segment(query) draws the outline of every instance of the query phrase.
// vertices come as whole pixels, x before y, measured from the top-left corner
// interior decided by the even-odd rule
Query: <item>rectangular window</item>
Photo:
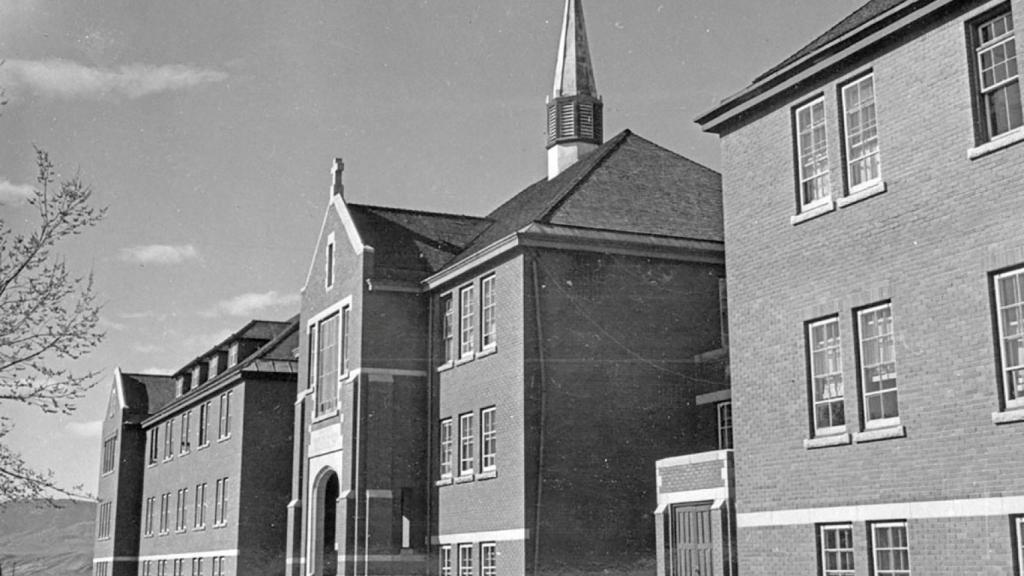
[[[485,349],[496,345],[496,322],[495,313],[496,309],[495,296],[495,276],[491,275],[481,280],[481,347]]]
[[[228,478],[217,479],[215,496],[214,519],[214,526],[224,526],[227,522],[227,500]]]
[[[822,576],[855,576],[853,537],[852,525],[843,525],[839,526],[820,526],[820,545]]]
[[[459,572],[458,576],[474,576],[473,557],[473,544],[461,544],[458,549],[459,559]]]
[[[344,375],[350,372],[350,320],[350,307],[347,306],[342,309],[342,322],[341,345],[341,370]]]
[[[335,277],[335,245],[332,234],[328,241],[326,249],[325,268],[326,287],[329,289],[334,285]]]
[[[874,576],[911,576],[907,528],[904,522],[896,523],[880,523],[871,525],[872,541],[872,547],[871,556],[874,562]]]
[[[999,342],[999,354],[1001,365],[1001,377],[1006,408],[1024,408],[1024,268],[997,275],[995,279]]]
[[[338,379],[338,332],[339,316],[335,314],[319,323],[318,330],[317,376],[316,387],[316,405],[318,414],[333,412],[337,407]]]
[[[473,413],[468,413],[460,416],[460,430],[459,475],[471,475],[474,471],[474,417]]]
[[[206,483],[196,484],[194,504],[194,527],[197,529],[201,529],[205,528],[206,507],[207,507],[205,494],[207,485]]]
[[[183,532],[187,530],[187,515],[188,493],[188,488],[179,489],[179,495],[176,531]]]
[[[101,502],[98,507],[97,536],[98,540],[102,540],[109,539],[111,534],[111,502]]]
[[[733,449],[732,417],[731,401],[717,403],[717,413],[719,449]]]
[[[191,576],[205,576],[203,573],[203,558],[200,557],[192,559],[192,571]]]
[[[440,576],[452,576],[451,554],[452,550],[450,545],[445,545],[440,548],[439,560],[440,570]]]
[[[143,564],[143,576],[152,576],[152,560],[146,560]]]
[[[899,415],[897,391],[897,379],[894,353],[895,345],[891,304],[882,305],[858,312],[859,328],[861,373],[864,397],[865,413],[865,424],[869,427],[874,427],[897,424]]]
[[[174,425],[173,420],[169,420],[164,423],[164,460],[172,459],[174,455],[174,438],[173,433]]]
[[[481,543],[480,546],[481,568],[481,576],[496,576],[496,547],[495,543]]]
[[[239,342],[233,342],[229,347],[227,359],[227,367],[229,368],[235,366],[238,362],[239,346]]]
[[[167,560],[159,560],[157,564],[157,576],[167,576]]]
[[[824,435],[842,432],[845,428],[843,368],[842,367],[840,330],[838,316],[810,323],[807,328],[812,396],[812,409],[815,435]]]
[[[976,78],[978,93],[977,98],[982,140],[989,140],[1016,128],[1022,125],[1021,97],[1018,76],[1014,30],[1012,14],[1008,11],[983,21],[974,28],[974,38]]]
[[[212,560],[212,576],[226,576],[224,565],[225,557],[213,557]]]
[[[796,109],[795,114],[799,184],[800,208],[802,212],[827,203],[831,197],[826,128],[825,103],[823,98],[819,98]]]
[[[199,410],[198,433],[198,446],[203,447],[209,445],[209,437],[208,432],[211,407],[211,402],[208,401],[200,405]]]
[[[173,576],[184,576],[184,559],[175,559],[173,562]]]
[[[219,372],[220,364],[218,355],[213,355],[208,360],[208,373],[207,378],[210,380],[214,379]]]
[[[149,464],[156,464],[159,459],[159,427],[157,426],[149,431]]]
[[[452,446],[453,440],[452,421],[450,418],[441,421],[439,430],[440,446],[439,454],[440,460],[440,474],[441,478],[448,478],[452,477]]]
[[[879,181],[881,177],[873,74],[869,74],[850,83],[842,88],[842,98],[848,187],[852,193]]]
[[[442,348],[443,364],[451,363],[454,359],[454,312],[453,297],[450,294],[441,300],[442,316]]]
[[[218,438],[223,439],[230,436],[231,428],[231,407],[232,391],[220,394]]]
[[[1017,563],[1020,575],[1024,576],[1024,517],[1019,517],[1014,520],[1015,528]]]
[[[481,456],[481,466],[482,470],[494,470],[496,467],[496,409],[492,407],[481,411],[481,443],[482,447]]]
[[[728,308],[727,282],[725,278],[720,277],[718,281],[719,303],[720,309],[721,337],[721,346],[728,349],[729,343]]]
[[[180,426],[181,430],[180,435],[180,439],[179,452],[183,454],[190,452],[191,446],[190,442],[191,422],[191,411],[187,411],[180,416]]]
[[[311,324],[308,328],[307,341],[308,341],[307,348],[308,353],[307,358],[307,389],[313,388],[315,384],[317,372],[316,367],[316,326]]]
[[[112,472],[114,470],[116,459],[116,445],[117,437],[113,435],[113,437],[106,439],[103,444],[102,465],[102,473],[105,474]]]
[[[148,497],[146,500],[144,516],[144,529],[143,534],[146,536],[153,536],[153,523],[155,504],[155,497]]]
[[[167,534],[169,531],[170,497],[170,493],[165,493],[161,495],[160,509],[159,528],[160,534]]]
[[[460,289],[460,357],[465,357],[470,356],[474,353],[475,347],[475,319],[476,315],[475,308],[475,290],[473,284]]]

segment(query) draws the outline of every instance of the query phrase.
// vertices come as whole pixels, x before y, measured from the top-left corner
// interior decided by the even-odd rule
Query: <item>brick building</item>
[[[292,443],[292,413],[297,367],[294,351],[298,343],[298,318],[287,322],[252,321],[243,328],[172,375],[125,374],[116,370],[103,427],[94,570],[95,576],[223,576],[280,574],[283,561]]]
[[[1022,323],[1024,295],[1024,150],[1018,65],[1024,1],[872,0],[813,42],[698,119],[703,129],[722,136],[726,254],[729,267],[732,395],[736,419],[735,490],[740,568],[743,574],[904,575],[1023,574],[1024,461],[1014,447],[1024,440]]]
[[[603,104],[596,89],[580,1],[567,0],[553,92],[548,101],[548,175],[482,218],[353,204],[345,199],[341,162],[336,160],[329,202],[302,296],[299,385],[295,414],[294,474],[289,512],[287,574],[430,574],[467,576],[647,571],[654,557],[655,534],[651,516],[658,502],[648,480],[657,460],[682,451],[702,451],[717,447],[714,412],[695,406],[695,396],[725,387],[721,350],[720,294],[724,272],[719,174],[626,131],[605,142],[602,131]]]

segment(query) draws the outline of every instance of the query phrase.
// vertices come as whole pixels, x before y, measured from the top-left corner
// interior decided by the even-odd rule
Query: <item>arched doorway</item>
[[[340,487],[338,475],[330,468],[322,470],[314,485],[315,503],[313,518],[313,536],[311,540],[312,546],[313,568],[312,573],[321,576],[336,576],[338,565],[337,536],[337,509]]]

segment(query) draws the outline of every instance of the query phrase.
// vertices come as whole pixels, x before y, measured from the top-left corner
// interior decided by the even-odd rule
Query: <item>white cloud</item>
[[[264,293],[245,293],[220,302],[212,309],[204,313],[205,316],[216,316],[222,314],[239,317],[250,317],[257,313],[267,309],[296,305],[300,300],[300,295],[296,293],[292,294],[280,294],[274,290]]]
[[[66,424],[65,427],[71,434],[82,437],[98,437],[102,434],[103,420],[92,420],[94,421],[80,422],[71,422]]]
[[[163,349],[161,346],[149,344],[136,344],[132,345],[132,351],[142,354],[150,354],[162,351]]]
[[[25,203],[28,199],[32,197],[34,190],[33,186],[27,184],[21,185],[12,183],[5,179],[0,178],[0,205],[17,205]]]
[[[64,59],[43,60],[7,60],[0,68],[0,84],[15,90],[27,89],[48,97],[69,99],[78,98],[138,98],[157,93],[185,89],[208,83],[223,81],[228,75],[220,71],[175,64],[160,66],[136,63],[113,68],[92,67]]]
[[[200,257],[198,251],[192,244],[186,245],[142,245],[121,249],[120,257],[123,261],[141,264],[178,264],[190,260],[196,260]]]

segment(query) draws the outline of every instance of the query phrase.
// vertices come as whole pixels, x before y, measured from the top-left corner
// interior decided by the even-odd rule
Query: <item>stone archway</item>
[[[337,473],[328,467],[320,472],[313,487],[314,495],[314,502],[312,524],[311,553],[312,564],[310,573],[319,576],[336,576],[338,567],[337,524],[337,509],[340,492],[340,483]]]

